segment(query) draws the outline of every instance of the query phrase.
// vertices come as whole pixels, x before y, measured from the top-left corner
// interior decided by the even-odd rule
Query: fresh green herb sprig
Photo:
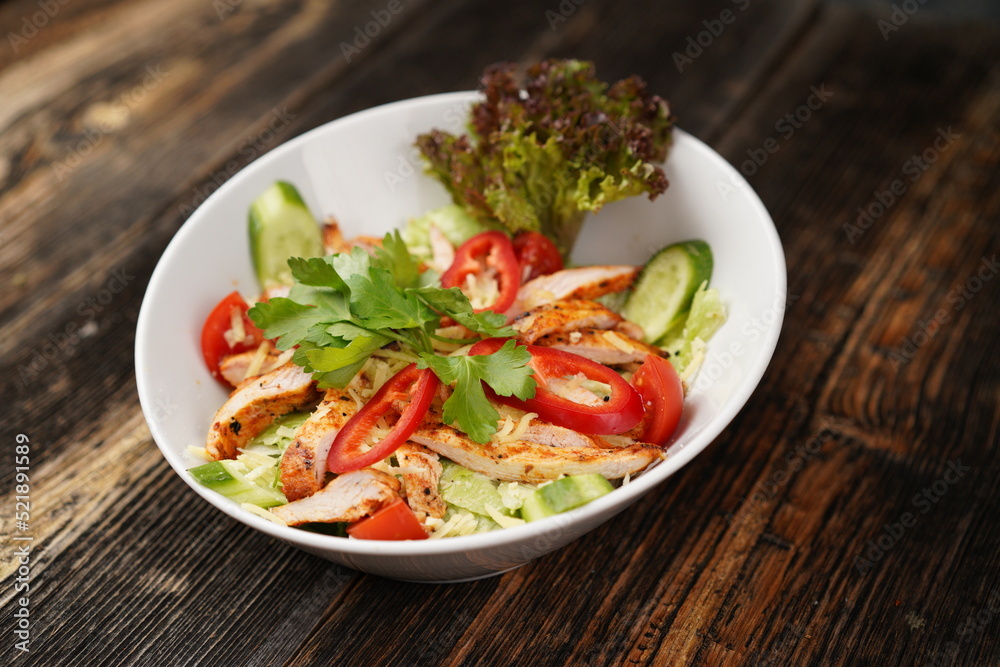
[[[475,441],[485,443],[496,431],[499,414],[486,397],[483,381],[500,395],[532,398],[536,386],[528,363],[531,354],[511,341],[493,355],[444,357],[436,354],[432,343],[444,315],[481,336],[511,337],[515,333],[505,322],[505,316],[488,311],[474,313],[468,298],[458,289],[421,284],[419,267],[406,248],[398,232],[387,234],[373,257],[362,249],[320,258],[291,258],[288,262],[294,282],[287,298],[279,297],[255,305],[247,314],[282,351],[298,346],[292,360],[314,376],[321,388],[346,387],[372,353],[394,341],[418,353],[420,368],[431,368],[444,384],[455,384],[455,389],[443,406],[443,420],[456,425]]]

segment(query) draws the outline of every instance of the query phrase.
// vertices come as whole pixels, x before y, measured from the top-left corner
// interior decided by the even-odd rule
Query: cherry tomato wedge
[[[684,397],[682,383],[672,364],[668,360],[648,354],[643,363],[633,376],[631,381],[641,397],[645,411],[642,421],[644,425],[643,435],[639,438],[644,442],[660,445],[665,444],[673,434],[681,418]]]
[[[498,401],[537,414],[546,421],[588,434],[619,434],[628,431],[639,423],[643,415],[642,402],[636,390],[617,373],[608,367],[575,354],[540,346],[526,345],[532,358],[528,365],[532,367],[537,384],[535,397],[524,401],[512,396],[508,397],[492,394]],[[548,390],[545,385],[550,378],[578,375],[582,374],[589,379],[609,385],[612,393],[604,403],[591,405],[575,402]],[[501,348],[507,339],[499,338],[489,338],[476,343],[470,350],[470,354],[491,354]]]
[[[488,310],[501,313],[509,309],[515,300],[520,283],[520,268],[510,239],[500,231],[487,231],[471,237],[456,250],[455,258],[452,264],[441,277],[441,284],[447,288],[456,287],[465,289],[468,275],[493,274],[498,283],[499,297],[489,306],[476,309],[476,313]]]
[[[410,364],[387,381],[375,394],[343,427],[335,438],[328,456],[328,468],[331,472],[342,473],[369,466],[387,457],[409,438],[426,414],[440,381],[430,369],[418,370],[415,364]],[[385,437],[366,452],[361,452],[361,447],[380,418],[396,411],[392,403],[409,398],[409,403]]]
[[[563,259],[556,245],[545,235],[536,231],[523,231],[514,236],[512,245],[521,269],[521,280],[525,282],[540,276],[553,273],[564,268]]]
[[[427,535],[417,518],[403,499],[398,499],[389,505],[375,512],[372,516],[351,524],[346,531],[352,538],[373,540],[411,540],[426,539]]]
[[[247,315],[248,305],[238,292],[234,291],[222,299],[214,308],[206,319],[201,334],[201,346],[204,360],[213,377],[226,386],[230,386],[220,373],[219,367],[222,357],[254,349],[259,346],[264,339],[262,332],[257,328]],[[243,338],[230,344],[225,335],[233,326],[234,309],[242,321],[245,334]]]

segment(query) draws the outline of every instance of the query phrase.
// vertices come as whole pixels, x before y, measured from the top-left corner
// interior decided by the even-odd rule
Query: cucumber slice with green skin
[[[189,470],[195,480],[204,486],[218,493],[239,503],[249,503],[265,508],[286,504],[287,500],[279,490],[262,486],[246,479],[242,469],[242,464],[234,460],[215,461],[194,467]]]
[[[713,259],[710,247],[704,240],[692,240],[666,246],[653,255],[641,271],[622,311],[626,318],[641,326],[644,332],[644,341],[651,344],[663,338],[668,331],[680,330],[688,312],[695,292],[702,283],[710,280],[713,267]]]
[[[564,477],[538,489],[526,499],[521,508],[522,519],[530,522],[570,510],[586,504],[612,491],[614,487],[600,474],[585,474]]]
[[[251,255],[260,285],[264,289],[282,285],[291,285],[293,281],[287,262],[290,257],[300,257],[309,258],[323,255],[322,234],[319,225],[306,206],[301,196],[293,185],[279,181],[272,185],[254,200],[249,210],[249,231]]]

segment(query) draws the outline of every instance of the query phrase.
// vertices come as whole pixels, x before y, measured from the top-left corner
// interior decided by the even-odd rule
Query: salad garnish
[[[606,204],[643,193],[653,199],[667,189],[667,180],[660,165],[666,158],[674,120],[666,100],[648,93],[644,81],[634,76],[610,85],[597,79],[593,64],[576,60],[548,60],[527,68],[520,86],[517,65],[502,62],[487,69],[482,81],[485,100],[472,106],[469,134],[456,136],[438,129],[419,136],[417,143],[429,166],[428,172],[446,187],[455,201],[487,226],[500,223],[511,233],[537,230],[553,240],[564,257],[568,257],[587,211],[595,213]]]

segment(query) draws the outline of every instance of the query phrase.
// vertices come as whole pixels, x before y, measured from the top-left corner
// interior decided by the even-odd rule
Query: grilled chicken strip
[[[446,511],[446,505],[438,491],[442,468],[437,454],[420,445],[413,443],[404,443],[395,452],[399,466],[410,470],[403,473],[403,482],[408,504],[421,521],[427,516],[442,518]]]
[[[655,445],[639,443],[620,448],[608,449],[575,446],[555,447],[522,440],[498,444],[494,442],[483,444],[476,443],[455,428],[440,423],[440,415],[432,411],[410,439],[465,467],[497,480],[536,483],[556,479],[563,475],[598,473],[609,479],[615,479],[639,472],[655,461],[663,457],[663,450]]]
[[[325,253],[329,255],[341,253],[350,253],[353,247],[358,246],[370,253],[377,247],[381,247],[383,238],[368,236],[357,236],[350,239],[345,239],[338,222],[334,217],[330,216],[323,222],[322,239]]]
[[[582,299],[566,299],[545,304],[525,312],[514,319],[511,325],[518,333],[517,339],[528,345],[549,334],[574,331],[581,329],[618,329],[627,335],[634,335],[638,327],[601,304],[594,301]]]
[[[332,444],[339,431],[358,410],[357,401],[344,389],[329,389],[313,413],[296,432],[296,438],[285,451],[280,462],[280,475],[283,491],[290,502],[314,495],[322,488],[327,470],[327,459]]]
[[[217,412],[207,437],[206,448],[210,455],[217,460],[234,458],[239,448],[258,435],[279,416],[307,406],[319,398],[315,381],[297,365],[288,363],[241,386],[232,393],[227,401]]]
[[[551,333],[543,336],[534,341],[535,345],[549,347],[579,355],[605,365],[613,366],[642,363],[648,354],[663,357],[664,353],[661,349],[619,332],[590,328],[576,331]]]
[[[395,477],[370,468],[364,468],[339,475],[321,490],[311,496],[270,509],[273,514],[291,526],[315,522],[329,523],[354,522],[379,510],[397,499],[401,484]]]
[[[232,386],[237,387],[247,379],[268,373],[278,367],[277,361],[283,354],[271,348],[265,353],[257,372],[248,374],[258,352],[254,350],[225,356],[220,363],[220,373]]]
[[[521,439],[529,442],[552,447],[569,447],[592,448],[600,445],[591,437],[574,430],[534,419],[522,435]]]
[[[509,320],[524,312],[553,301],[565,299],[593,299],[606,294],[623,290],[630,286],[639,272],[639,267],[631,266],[599,265],[562,270],[536,278],[521,285],[513,306],[506,312]]]

